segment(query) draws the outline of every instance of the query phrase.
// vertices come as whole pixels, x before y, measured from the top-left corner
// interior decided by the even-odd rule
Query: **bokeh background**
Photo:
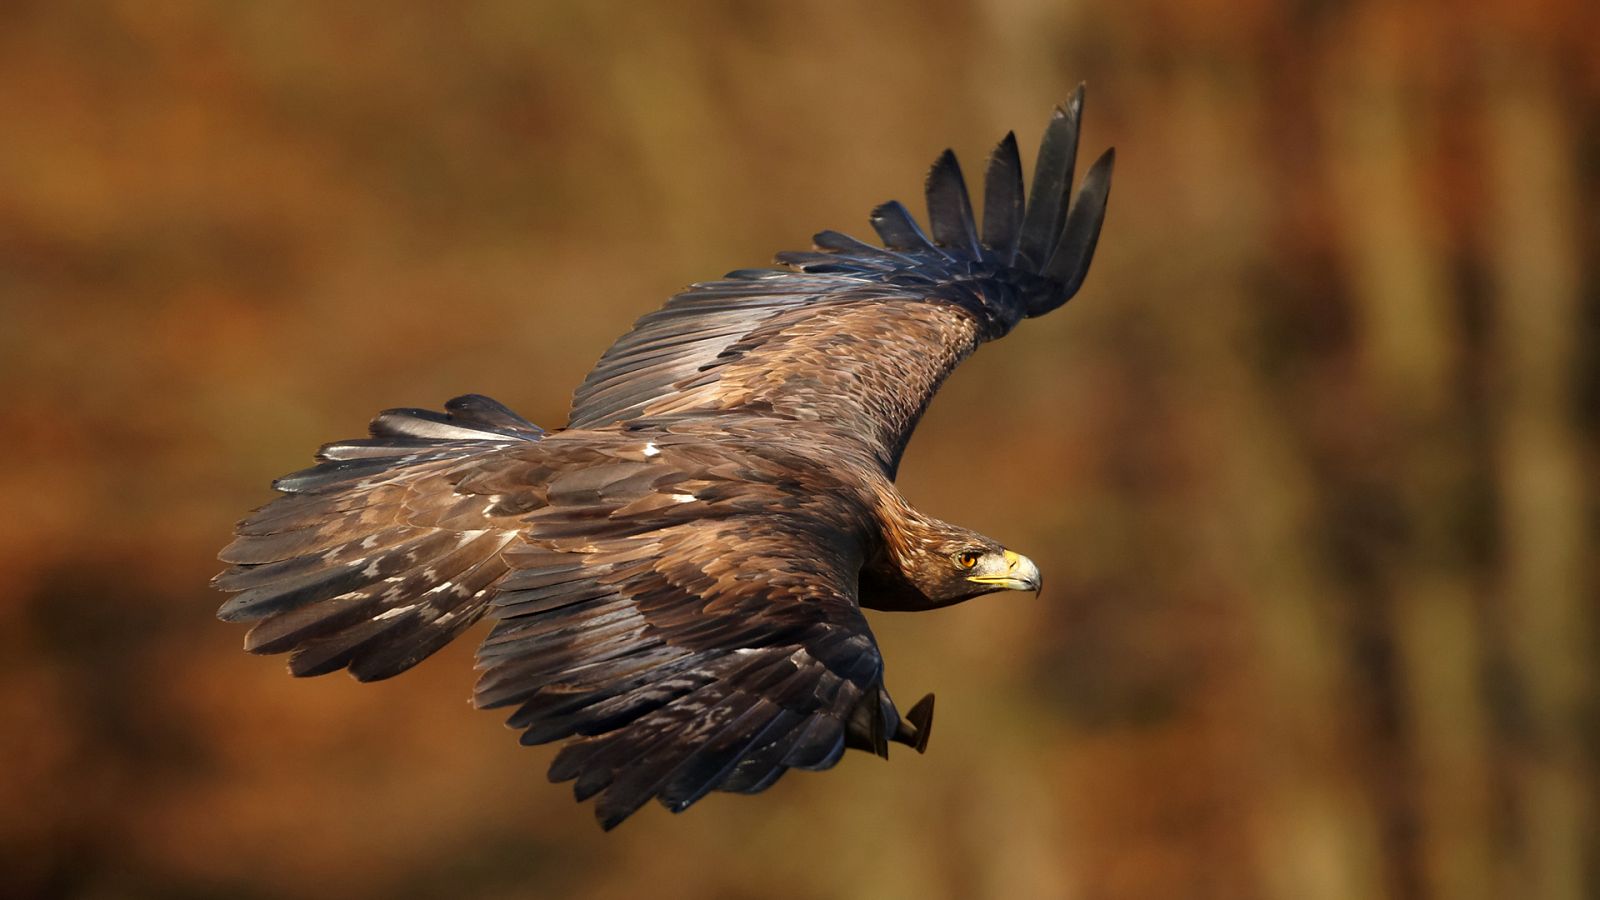
[[[11,0],[0,38],[0,731],[0,895],[95,897],[576,897],[1579,898],[1600,896],[1597,511],[1600,416],[1600,6],[1581,0],[1400,3],[1149,0],[832,3],[63,3]],[[553,750],[520,748],[495,716],[470,710],[470,640],[386,684],[287,678],[281,659],[246,656],[207,585],[232,522],[324,440],[358,435],[373,411],[483,391],[558,427],[572,389],[607,342],[684,283],[762,262],[826,226],[866,235],[866,210],[890,196],[917,201],[924,167],[949,144],[975,169],[1007,128],[1032,147],[1048,113],[1080,79],[1090,82],[1083,150],[1120,149],[1100,258],[1078,300],[979,353],[946,387],[914,441],[900,482],[913,503],[1029,552],[1049,576],[1044,597],[993,597],[932,615],[873,617],[899,697],[939,692],[939,731],[927,755],[851,756],[828,775],[793,774],[759,799],[715,795],[679,818],[652,806],[610,836],[543,775]]]

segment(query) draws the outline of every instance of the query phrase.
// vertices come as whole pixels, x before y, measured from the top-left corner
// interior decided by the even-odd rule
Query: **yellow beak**
[[[1006,549],[1003,553],[1005,570],[1001,572],[992,572],[970,576],[968,580],[974,583],[993,586],[1000,589],[1015,590],[1039,591],[1042,585],[1041,575],[1036,565],[1028,558]]]

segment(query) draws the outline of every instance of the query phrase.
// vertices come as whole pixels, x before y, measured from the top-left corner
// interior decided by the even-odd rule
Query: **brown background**
[[[1051,2],[636,5],[632,3],[8,3],[0,33],[0,498],[0,893],[105,897],[596,897],[1571,898],[1600,895],[1597,801],[1597,432],[1600,428],[1600,7],[1591,2]],[[916,201],[925,164],[952,144],[973,169],[1008,127],[1032,147],[1049,109],[1081,78],[1090,82],[1084,150],[1120,149],[1101,255],[1080,298],[978,355],[946,387],[910,450],[901,486],[927,512],[983,530],[1034,556],[1048,576],[1044,597],[996,596],[933,615],[874,618],[899,696],[940,693],[939,727],[928,756],[850,757],[828,775],[793,774],[760,798],[714,796],[679,818],[652,806],[611,836],[542,775],[553,751],[520,748],[493,716],[469,710],[470,641],[390,683],[288,679],[279,660],[246,656],[206,584],[231,523],[323,440],[357,435],[373,411],[483,391],[552,427],[604,343],[682,284],[800,247],[822,226],[866,234],[866,210],[889,196]]]

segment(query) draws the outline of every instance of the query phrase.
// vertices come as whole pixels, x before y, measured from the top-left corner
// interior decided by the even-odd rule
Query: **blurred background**
[[[0,377],[6,399],[0,477],[0,895],[89,897],[570,897],[1575,898],[1600,896],[1598,501],[1600,414],[1600,6],[1579,0],[1394,3],[1135,0],[750,4],[468,3],[236,4],[11,1],[0,37]],[[997,596],[931,615],[873,617],[898,697],[940,694],[939,731],[927,755],[851,756],[828,775],[792,774],[759,799],[714,795],[678,818],[652,805],[610,836],[543,775],[554,750],[521,748],[494,716],[470,710],[471,639],[391,682],[288,678],[281,659],[246,656],[207,584],[232,523],[326,440],[359,435],[374,411],[482,391],[555,428],[572,391],[609,340],[683,284],[764,261],[829,226],[867,237],[866,211],[891,196],[918,202],[924,166],[952,145],[973,172],[1007,128],[1034,147],[1050,107],[1088,80],[1084,154],[1120,150],[1100,256],[1079,299],[979,353],[944,389],[913,443],[900,483],[914,504],[1029,552],[1048,574],[1043,598]]]

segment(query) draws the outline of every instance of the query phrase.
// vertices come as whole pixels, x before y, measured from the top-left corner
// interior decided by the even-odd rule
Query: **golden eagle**
[[[898,201],[881,204],[870,216],[883,248],[829,230],[814,236],[814,251],[781,253],[774,268],[743,270],[687,288],[615,342],[577,390],[567,427],[548,433],[495,401],[474,394],[453,399],[442,412],[395,408],[377,416],[367,437],[324,445],[316,466],[276,480],[281,496],[240,522],[215,585],[232,594],[217,615],[251,623],[246,650],[288,654],[291,673],[305,677],[346,669],[363,682],[394,676],[426,658],[486,614],[496,621],[478,651],[477,707],[506,708],[525,745],[565,740],[548,773],[553,781],[573,780],[579,801],[597,796],[596,817],[609,830],[652,798],[679,812],[712,790],[758,793],[790,769],[828,769],[852,746],[886,756],[888,741],[925,749],[931,724],[932,694],[901,716],[884,688],[882,658],[861,608],[924,611],[1000,590],[1038,591],[1041,577],[1033,562],[972,531],[911,509],[892,482],[917,419],[944,378],[981,344],[1061,305],[1078,291],[1091,262],[1108,197],[1114,152],[1099,157],[1069,206],[1082,102],[1082,87],[1049,121],[1026,197],[1016,139],[1008,133],[988,160],[981,232],[954,153],[944,152],[926,177],[930,235]]]

